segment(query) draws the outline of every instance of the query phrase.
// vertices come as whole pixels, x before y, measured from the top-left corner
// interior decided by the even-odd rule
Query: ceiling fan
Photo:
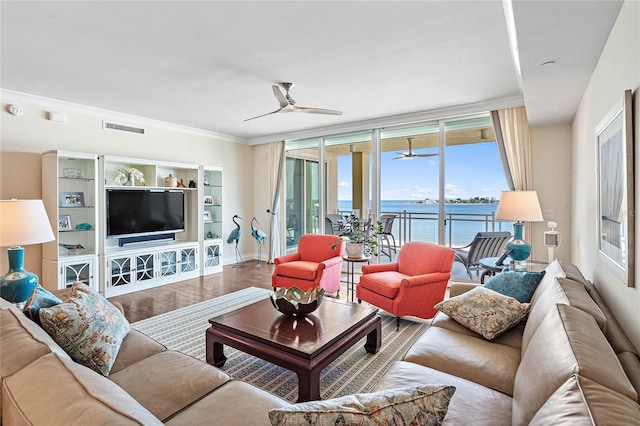
[[[285,95],[277,84],[272,86],[273,92],[280,105],[279,108],[271,112],[254,117],[243,120],[248,121],[268,115],[277,113],[290,112],[297,112],[321,114],[332,115],[342,115],[342,111],[328,109],[309,107],[305,107],[297,106],[295,100],[290,96],[289,91],[294,85],[293,83],[285,82],[281,83],[287,93]]]
[[[410,159],[416,157],[430,157],[438,155],[437,153],[431,154],[417,154],[413,153],[412,148],[412,142],[414,138],[409,137],[407,139],[409,146],[409,151],[405,153],[397,152],[401,156],[399,157],[395,157],[392,159]]]

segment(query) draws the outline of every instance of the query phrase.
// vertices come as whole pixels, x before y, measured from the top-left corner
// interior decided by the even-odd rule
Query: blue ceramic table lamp
[[[514,238],[507,243],[506,250],[510,251],[509,257],[516,262],[516,267],[521,264],[529,258],[531,251],[531,245],[523,239],[523,232],[524,222],[530,222],[543,221],[543,217],[536,191],[506,191],[502,192],[496,215],[496,219],[500,220],[515,221],[514,226]]]
[[[0,296],[22,308],[38,284],[38,276],[24,269],[24,249],[21,245],[37,244],[54,240],[55,238],[42,200],[0,200],[0,247],[8,247],[9,271],[0,277]]]

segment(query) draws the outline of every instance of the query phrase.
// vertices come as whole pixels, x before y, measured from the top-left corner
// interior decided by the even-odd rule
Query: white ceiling
[[[0,87],[6,91],[25,93],[224,134],[252,143],[337,129],[356,128],[364,123],[409,121],[435,112],[494,107],[526,103],[531,126],[570,123],[621,6],[621,1],[515,1],[513,5],[521,69],[521,83],[512,58],[502,1],[486,1],[339,1],[226,1],[0,2],[1,28]],[[278,108],[270,86],[284,80],[296,83],[291,93],[299,105],[343,110],[342,117],[310,114],[276,114],[247,122],[243,120]],[[545,61],[556,61],[555,65],[539,66]]]

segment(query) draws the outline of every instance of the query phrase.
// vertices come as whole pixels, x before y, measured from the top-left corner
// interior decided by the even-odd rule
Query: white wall
[[[253,253],[255,244],[251,236],[249,225],[254,213],[253,147],[201,133],[186,131],[177,127],[164,127],[160,122],[155,125],[146,122],[136,123],[134,118],[128,116],[126,121],[120,120],[111,113],[109,120],[119,123],[143,127],[147,132],[143,135],[102,129],[102,116],[94,110],[80,111],[77,106],[70,106],[66,111],[63,104],[54,110],[67,116],[66,124],[46,120],[46,111],[51,111],[51,105],[46,102],[39,103],[36,98],[10,99],[3,95],[0,116],[0,155],[2,159],[0,163],[0,198],[41,198],[41,166],[38,154],[50,150],[59,150],[198,164],[224,167],[223,239],[235,226],[231,220],[234,213],[250,219],[243,224],[243,236],[239,246],[242,253]],[[22,117],[11,116],[7,111],[9,103],[17,103],[25,110]],[[224,243],[224,263],[235,262],[233,247]],[[0,272],[6,269],[6,254],[3,250],[0,254]],[[24,266],[34,273],[40,273],[40,265],[33,267],[28,263]],[[27,252],[28,261],[37,254],[32,247],[33,254]]]
[[[636,288],[629,288],[615,277],[606,267],[597,260],[597,216],[595,128],[603,117],[622,96],[625,89],[633,89],[635,110],[634,125],[635,164],[640,164],[640,150],[638,146],[640,139],[640,40],[640,1],[626,0],[622,7],[617,20],[583,97],[572,125],[573,148],[572,171],[572,259],[581,269],[587,278],[592,280],[631,340],[636,349],[640,350],[640,270],[639,266],[640,252],[636,249]],[[636,207],[640,201],[640,173],[635,174],[635,189]],[[640,237],[640,227],[636,224],[636,247]]]

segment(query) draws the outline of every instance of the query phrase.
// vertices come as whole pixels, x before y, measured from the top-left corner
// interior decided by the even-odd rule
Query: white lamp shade
[[[496,214],[496,219],[501,220],[529,222],[536,222],[543,221],[543,217],[540,205],[536,191],[504,191],[502,193]]]
[[[54,240],[55,238],[42,200],[0,200],[0,247],[9,247],[43,243]]]

